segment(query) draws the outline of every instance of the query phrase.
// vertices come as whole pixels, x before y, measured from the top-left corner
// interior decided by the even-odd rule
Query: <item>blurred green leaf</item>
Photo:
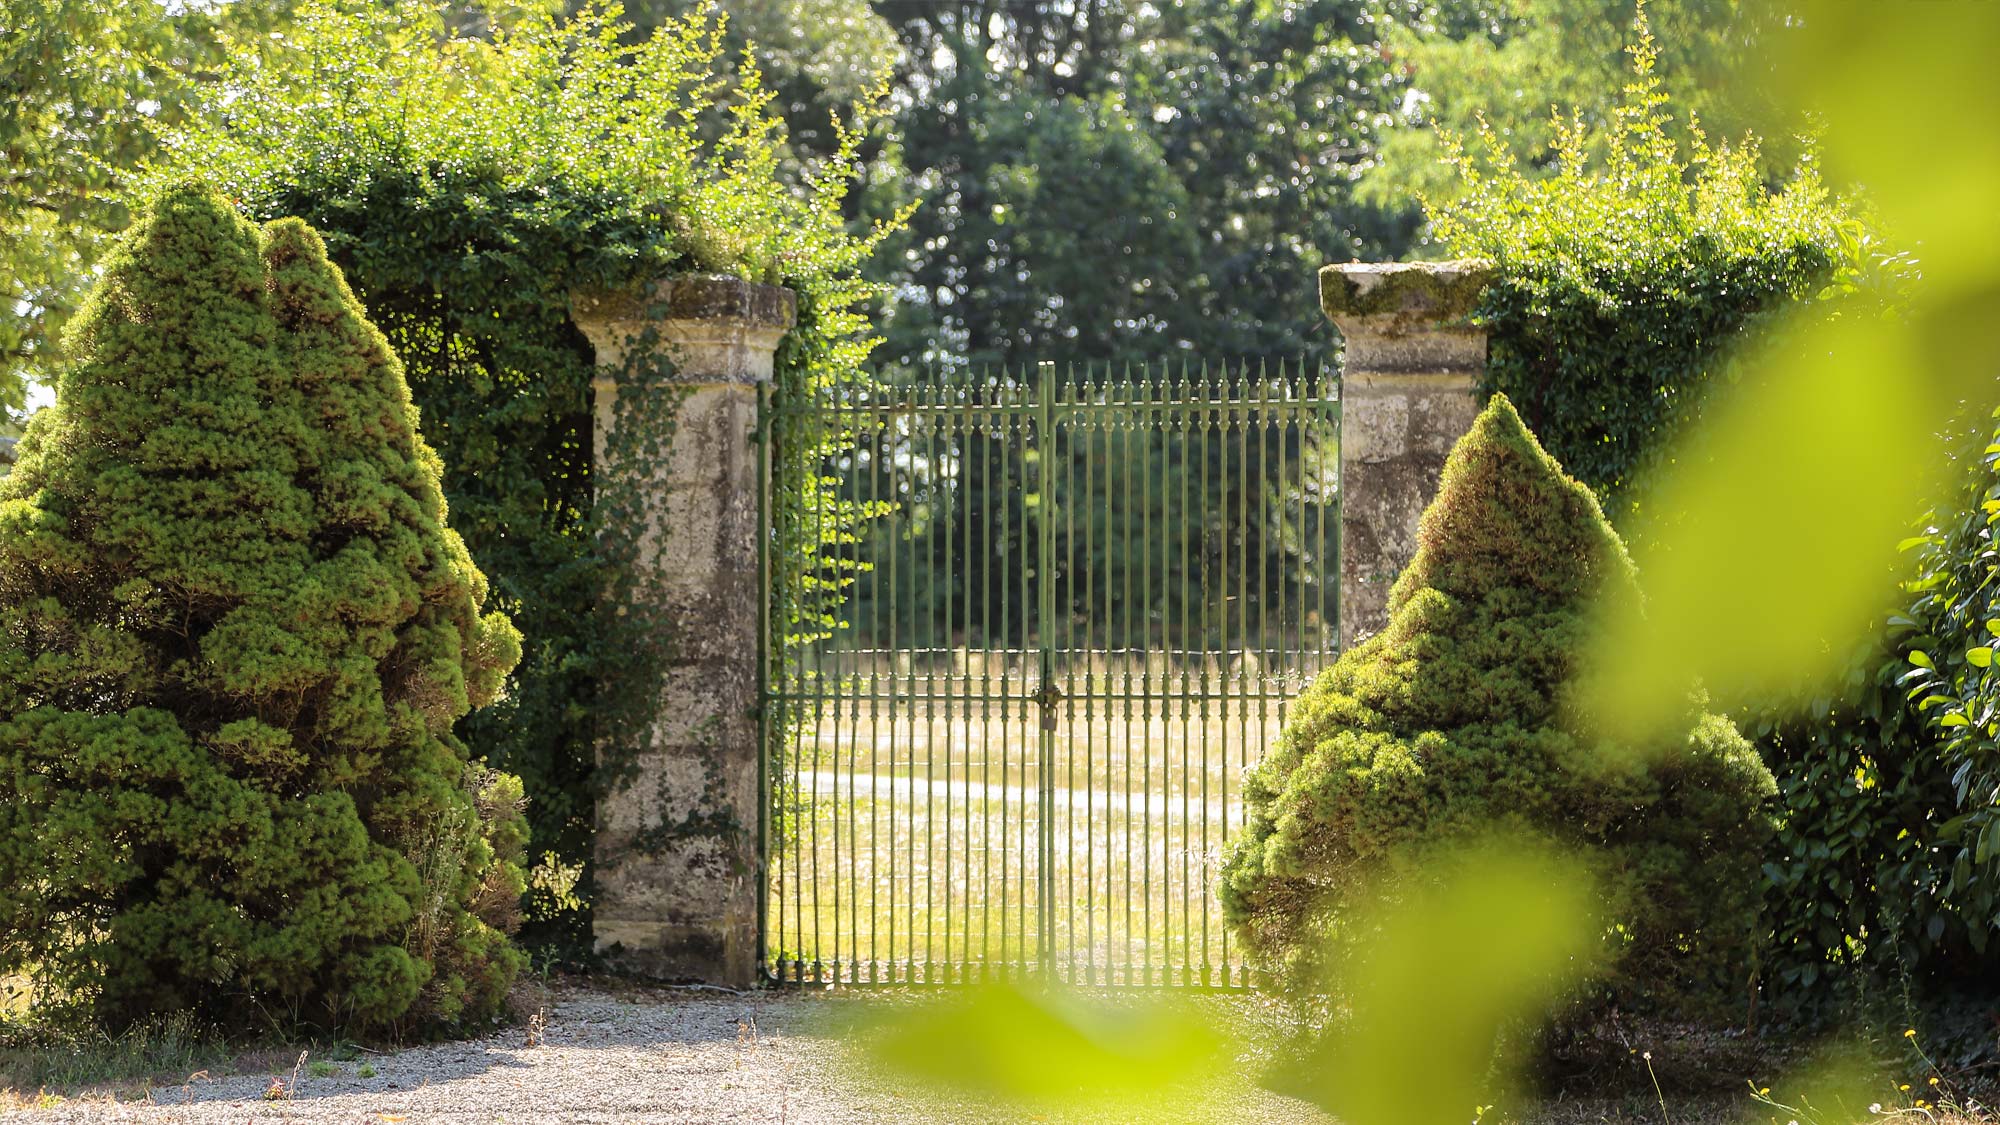
[[[902,1014],[882,1031],[876,1057],[890,1072],[963,1094],[1018,1103],[1143,1098],[1218,1073],[1228,1061],[1222,1036],[1184,1004],[1155,1000],[1115,1003],[1032,982],[1010,982],[981,987],[914,1013]]]
[[[1365,927],[1374,935],[1337,992],[1349,1000],[1350,1016],[1342,1029],[1319,1046],[1285,1085],[1309,1096],[1347,1125],[1400,1125],[1470,1121],[1478,1106],[1509,1098],[1514,1069],[1508,1060],[1566,993],[1587,975],[1597,942],[1592,876],[1582,864],[1539,845],[1499,836],[1446,856],[1383,899],[1393,904]]]

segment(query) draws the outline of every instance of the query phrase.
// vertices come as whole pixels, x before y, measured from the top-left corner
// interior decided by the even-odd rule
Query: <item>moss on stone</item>
[[[1488,264],[1475,260],[1442,262],[1329,265],[1319,273],[1321,308],[1330,319],[1404,314],[1442,323],[1461,321],[1472,313],[1493,276]]]

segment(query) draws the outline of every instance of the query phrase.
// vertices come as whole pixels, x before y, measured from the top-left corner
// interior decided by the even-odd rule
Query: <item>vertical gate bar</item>
[[[973,678],[971,660],[973,632],[973,500],[968,473],[971,467],[975,430],[973,406],[975,375],[967,369],[966,384],[960,395],[962,408],[959,433],[962,536],[960,541],[958,565],[962,573],[957,581],[962,591],[965,668],[959,687],[961,713],[954,720],[963,722],[966,759],[964,766],[964,805],[965,829],[963,850],[965,878],[962,888],[965,895],[961,916],[965,931],[961,943],[962,956],[957,979],[962,983],[972,959],[972,938],[971,934],[973,854],[971,819],[974,806],[971,792],[972,758],[983,748],[973,742],[971,697]]]
[[[943,550],[943,637],[946,683],[941,704],[945,710],[944,861],[942,871],[944,894],[942,980],[949,980],[953,973],[953,917],[954,883],[953,842],[956,835],[952,788],[956,745],[955,730],[959,709],[956,698],[960,685],[956,671],[956,636],[953,626],[954,591],[959,585],[953,530],[958,519],[967,518],[965,441],[952,422],[960,416],[956,409],[940,416],[948,455],[952,459],[951,491],[953,510],[945,512]],[[946,382],[944,396],[947,407],[959,405],[962,396]]]
[[[1000,893],[1000,968],[1004,976],[1008,970],[1011,941],[1010,920],[1010,795],[1013,753],[1011,691],[1013,635],[1011,569],[1019,565],[1015,548],[1013,519],[1015,487],[1011,473],[1020,463],[1013,456],[1014,420],[1014,397],[1009,388],[1010,377],[1003,365],[998,401],[1004,408],[999,413],[1000,435],[999,450],[1004,470],[1011,474],[1004,478],[1000,526],[1005,553],[1000,575],[1001,685],[1000,710],[1001,732],[1001,765],[1000,810],[1001,843],[999,883]]]
[[[1314,423],[1311,439],[1313,445],[1315,494],[1318,499],[1316,541],[1314,545],[1315,570],[1318,575],[1317,606],[1319,634],[1314,648],[1316,666],[1323,664],[1329,624],[1326,593],[1329,582],[1338,580],[1338,559],[1330,557],[1326,524],[1332,498],[1327,493],[1325,430],[1320,415],[1336,416],[1338,405],[1327,400],[1330,390],[1323,367],[1315,367],[1310,403],[1320,409],[1307,412],[1305,417]],[[1338,464],[1337,454],[1333,464]]]
[[[1029,585],[1030,560],[1027,554],[1030,515],[1027,511],[1029,444],[1036,416],[1028,411],[1039,391],[1039,368],[1031,378],[1025,365],[1021,369],[1022,388],[1016,399],[1026,396],[1027,401],[1017,403],[1019,473],[1020,479],[1018,516],[1020,549],[1014,554],[1020,598],[1019,607],[1020,622],[1017,691],[1019,698],[1017,717],[1022,735],[1020,814],[1016,832],[1018,855],[1020,900],[1016,914],[1019,962],[1025,971],[1030,951],[1027,936],[1027,924],[1030,908],[1027,833],[1030,763],[1039,758],[1039,724],[1031,713],[1035,709],[1028,690],[1028,654],[1030,619],[1034,612]],[[1033,759],[1029,754],[1030,739],[1036,749]]]
[[[1217,532],[1219,551],[1216,573],[1219,626],[1216,642],[1218,658],[1215,699],[1219,711],[1217,720],[1221,816],[1217,844],[1226,844],[1229,837],[1229,770],[1230,680],[1229,657],[1232,636],[1230,584],[1230,520],[1231,493],[1227,483],[1234,478],[1230,450],[1230,436],[1234,415],[1230,408],[1232,389],[1227,360],[1220,362],[1214,426],[1218,473],[1216,482],[1218,511]],[[1232,962],[1229,933],[1225,928],[1220,935],[1222,982],[1225,986],[1231,983]]]
[[[1268,442],[1270,415],[1268,369],[1260,358],[1256,395],[1252,409],[1258,463],[1255,476],[1259,495],[1257,568],[1258,655],[1255,662],[1245,666],[1256,670],[1258,757],[1263,752],[1268,735],[1268,674],[1266,666],[1270,656],[1271,638],[1269,632],[1268,606],[1270,599],[1270,539],[1271,527]]]
[[[992,792],[990,783],[992,748],[990,713],[992,699],[991,666],[994,647],[992,637],[992,574],[995,551],[993,538],[996,525],[992,509],[992,487],[994,447],[991,409],[981,410],[982,448],[982,528],[980,553],[981,579],[980,585],[982,658],[981,663],[981,776],[982,857],[980,866],[981,936],[980,976],[984,980],[991,971],[991,880],[993,855],[991,843]],[[992,383],[990,375],[985,382],[989,400]]]
[[[1124,475],[1124,504],[1121,512],[1123,591],[1121,608],[1124,628],[1120,650],[1123,705],[1123,736],[1108,739],[1108,748],[1123,745],[1124,785],[1123,819],[1124,825],[1124,907],[1125,931],[1121,952],[1124,983],[1131,984],[1133,927],[1132,900],[1132,878],[1134,863],[1132,847],[1132,761],[1131,730],[1134,704],[1132,666],[1134,602],[1132,584],[1132,544],[1135,516],[1133,503],[1132,416],[1136,395],[1128,362],[1119,391],[1122,406],[1118,414],[1121,449],[1120,465]]]
[[[1200,609],[1201,623],[1199,663],[1196,669],[1200,696],[1202,767],[1201,771],[1203,883],[1207,884],[1213,867],[1210,848],[1210,822],[1212,818],[1209,790],[1211,769],[1210,754],[1209,717],[1213,705],[1209,682],[1210,641],[1212,622],[1212,597],[1209,562],[1209,508],[1212,485],[1212,468],[1210,456],[1212,421],[1210,403],[1214,399],[1206,359],[1201,368],[1199,394],[1203,404],[1195,416],[1195,434],[1200,456],[1199,486],[1200,490]],[[1201,981],[1205,986],[1213,983],[1208,914],[1203,913]]]
[[[808,775],[804,769],[806,733],[802,730],[794,739],[793,783],[794,867],[790,874],[794,890],[794,919],[796,926],[795,978],[802,983],[806,980],[805,919],[806,887],[805,840],[810,835],[814,848],[813,885],[814,945],[812,951],[815,977],[817,973],[817,919],[819,908],[817,896],[817,791],[807,789]],[[838,564],[823,557],[837,552],[828,545],[827,528],[828,508],[834,497],[821,475],[821,466],[813,465],[806,480],[799,483],[802,494],[810,497],[813,531],[811,559],[819,569]],[[824,660],[829,638],[814,637],[811,643],[815,682],[812,735],[816,763],[826,693]],[[822,411],[813,420],[812,434],[827,425],[825,414],[829,404],[814,402]],[[811,623],[810,632],[817,634],[817,621]],[[807,607],[816,611],[816,603]]]
[[[1059,422],[1063,463],[1062,483],[1064,491],[1064,570],[1059,611],[1063,618],[1064,755],[1066,777],[1063,816],[1065,863],[1064,925],[1067,951],[1063,981],[1074,985],[1077,978],[1076,954],[1075,881],[1076,857],[1072,854],[1076,840],[1074,808],[1076,751],[1075,728],[1076,705],[1075,674],[1076,646],[1075,579],[1075,553],[1076,541],[1073,447],[1076,415],[1073,410]],[[1065,403],[1074,407],[1081,397],[1075,378],[1074,362],[1067,366],[1063,393]]]
[[[1151,611],[1153,595],[1152,470],[1153,425],[1157,414],[1150,409],[1156,385],[1150,363],[1142,366],[1141,405],[1135,417],[1135,428],[1141,443],[1140,461],[1141,579],[1139,656],[1141,676],[1141,727],[1139,745],[1142,758],[1141,797],[1143,802],[1142,825],[1142,938],[1144,983],[1151,985],[1154,978],[1152,801],[1153,794],[1152,775],[1153,756],[1151,734],[1156,703],[1151,680]]]
[[[1103,440],[1102,411],[1094,411],[1079,420],[1085,436],[1085,500],[1090,506],[1086,521],[1084,623],[1085,746],[1084,750],[1086,815],[1085,983],[1097,984],[1096,883],[1095,751],[1097,640],[1101,630],[1108,639],[1108,623],[1097,602],[1097,552],[1100,523],[1107,517],[1106,506],[1099,500],[1097,464],[1100,452],[1108,463],[1108,443]],[[1103,402],[1100,382],[1093,379],[1092,369],[1086,364],[1084,381],[1088,389],[1084,397],[1095,406]]]
[[[1053,830],[1053,791],[1052,782],[1055,712],[1053,651],[1050,634],[1055,622],[1055,529],[1053,515],[1055,474],[1054,453],[1056,374],[1054,363],[1042,363],[1036,381],[1039,427],[1036,437],[1038,480],[1037,640],[1039,652],[1039,678],[1042,695],[1038,767],[1039,819],[1037,872],[1038,876],[1038,965],[1043,976],[1053,980],[1053,901],[1052,888]]]
[[[935,898],[935,733],[936,683],[935,632],[924,648],[927,658],[923,683],[924,742],[926,762],[924,796],[924,910],[925,928],[922,979],[927,984],[937,983],[934,976]],[[921,415],[925,429],[925,466],[929,476],[931,527],[935,526],[943,495],[943,477],[940,469],[937,408],[943,404],[934,382],[925,386],[923,400],[931,409]],[[911,667],[911,707],[918,706],[916,667],[914,658]],[[934,577],[926,582],[925,601],[934,611]],[[913,550],[912,583],[924,553]],[[934,630],[937,623],[929,612],[923,616],[927,628]],[[910,980],[917,981],[914,952]],[[912,808],[915,804],[913,768]],[[934,574],[933,568],[925,567],[925,574]],[[917,599],[912,597],[913,612]]]
[[[1180,575],[1174,579],[1174,597],[1180,601],[1180,946],[1180,981],[1191,984],[1194,971],[1194,937],[1192,863],[1194,856],[1194,821],[1189,799],[1194,791],[1194,778],[1190,773],[1190,740],[1194,735],[1194,697],[1188,678],[1188,512],[1194,511],[1188,486],[1195,459],[1188,456],[1188,415],[1194,396],[1188,387],[1188,361],[1184,355],[1180,361],[1180,383],[1174,395],[1176,423],[1174,449],[1180,456],[1180,519],[1177,524],[1180,541]]]
[[[887,858],[887,911],[875,916],[871,898],[871,956],[870,979],[879,983],[897,958],[897,853],[895,835],[897,829],[895,779],[900,708],[893,698],[897,670],[894,663],[899,657],[899,557],[905,532],[908,494],[902,464],[902,415],[891,414],[884,420],[883,473],[894,509],[888,513],[887,606],[887,648],[883,652],[879,638],[870,667],[879,670],[887,659],[886,690],[871,690],[873,717],[878,724],[883,710],[888,710],[888,766],[886,811],[875,794],[884,779],[876,757],[882,746],[879,735],[871,740],[871,839],[870,868],[871,886],[884,886],[882,859],[876,847],[885,813],[890,827]],[[886,926],[886,957],[875,957],[877,931]],[[896,407],[907,401],[907,390],[898,389]]]
[[[1337,368],[1331,373],[1332,417],[1332,430],[1336,447],[1334,459],[1335,501],[1332,512],[1333,554],[1330,570],[1333,593],[1333,618],[1328,635],[1337,653],[1340,642],[1341,626],[1346,609],[1343,603],[1339,576],[1344,572],[1344,512],[1345,508],[1344,455],[1344,378]]]

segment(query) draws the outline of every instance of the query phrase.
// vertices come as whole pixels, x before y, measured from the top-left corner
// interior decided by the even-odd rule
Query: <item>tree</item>
[[[493,701],[520,654],[520,636],[502,615],[482,613],[487,584],[446,522],[437,457],[421,438],[400,365],[331,264],[317,235],[296,219],[253,228],[212,192],[185,186],[168,191],[118,244],[71,334],[77,358],[24,438],[18,465],[0,488],[0,974],[24,973],[114,1025],[157,1012],[190,1011],[239,1027],[260,1011],[370,1031],[417,1019],[478,1020],[497,1014],[522,959],[501,932],[519,912],[520,782],[485,769],[451,731],[457,718]]]
[[[206,69],[221,60],[226,37],[235,35],[238,50],[255,49],[255,35],[281,25],[290,0],[245,0],[215,7],[202,4],[164,5],[155,0],[11,0],[0,19],[0,184],[0,411],[21,409],[27,379],[48,377],[61,357],[60,333],[88,286],[105,242],[130,223],[129,179],[157,148],[161,132],[185,118],[191,94]]]
[[[1732,0],[1472,0],[1408,12],[1384,30],[1385,48],[1410,89],[1359,187],[1363,198],[1388,206],[1408,203],[1418,196],[1449,197],[1457,191],[1438,132],[1466,136],[1488,127],[1520,162],[1542,162],[1556,139],[1553,109],[1573,110],[1587,128],[1609,125],[1628,79],[1628,28],[1649,18],[1660,29],[1659,74],[1664,90],[1713,136],[1732,140],[1755,128],[1771,140],[1760,151],[1760,170],[1775,177],[1791,170],[1801,154],[1802,117],[1781,117],[1740,94],[1761,87],[1769,76],[1770,40],[1784,14],[1783,6]],[[1674,140],[1686,142],[1696,135],[1676,122]]]
[[[1770,829],[1760,803],[1775,791],[1771,776],[1729,720],[1690,707],[1673,735],[1644,746],[1616,746],[1591,735],[1570,710],[1589,601],[1599,590],[1636,581],[1624,548],[1586,487],[1565,475],[1528,432],[1504,396],[1496,396],[1448,458],[1436,498],[1421,519],[1418,552],[1391,592],[1389,626],[1345,654],[1300,698],[1278,743],[1245,784],[1246,824],[1227,856],[1221,890],[1228,919],[1252,949],[1294,972],[1309,975],[1343,932],[1342,919],[1366,904],[1371,882],[1498,829],[1531,833],[1596,858],[1602,868],[1610,988],[1623,999],[1666,1003],[1736,983],[1756,934],[1760,848]]]

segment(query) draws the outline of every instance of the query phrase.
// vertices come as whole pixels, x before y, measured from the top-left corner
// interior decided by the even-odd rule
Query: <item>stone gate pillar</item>
[[[687,276],[658,281],[627,293],[576,295],[572,318],[596,349],[594,460],[600,498],[620,488],[627,502],[609,517],[638,525],[607,528],[606,535],[631,536],[636,573],[630,595],[663,629],[667,655],[660,709],[640,736],[634,761],[618,763],[597,815],[595,943],[616,965],[651,976],[745,988],[755,982],[758,954],[759,681],[765,604],[759,565],[760,500],[768,453],[756,434],[761,385],[772,380],[776,346],[796,320],[793,292],[725,277]],[[618,429],[621,425],[671,426],[668,441]],[[656,356],[672,367],[647,367]]]
[[[1347,264],[1324,267],[1320,274],[1321,307],[1345,337],[1340,448],[1342,541],[1340,628],[1344,646],[1380,630],[1385,624],[1389,587],[1414,555],[1418,519],[1435,492],[1446,455],[1477,417],[1476,392],[1486,361],[1486,333],[1467,321],[1491,275],[1489,266],[1476,260],[1433,263]]]

